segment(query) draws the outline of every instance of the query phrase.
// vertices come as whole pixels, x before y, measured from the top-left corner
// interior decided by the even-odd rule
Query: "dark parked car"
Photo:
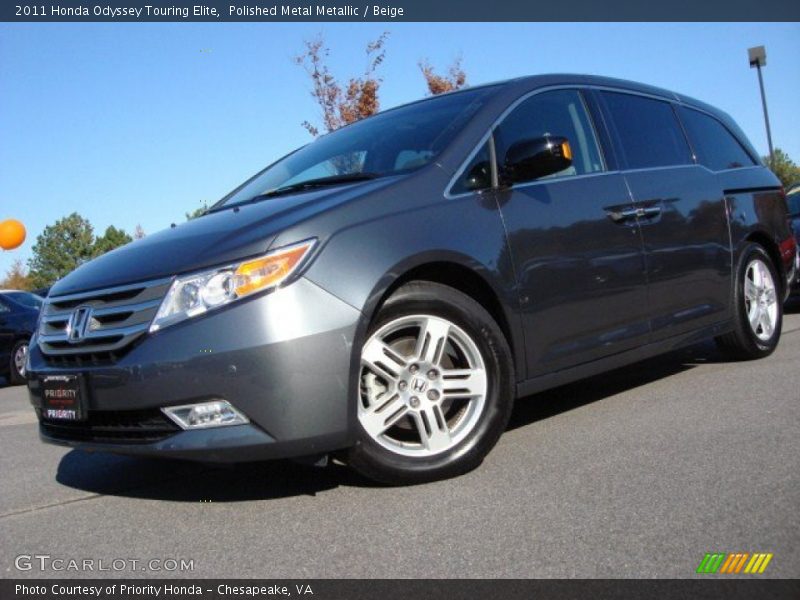
[[[791,227],[797,244],[800,244],[800,184],[791,186],[787,192],[786,197]],[[799,254],[797,266],[798,276],[794,279],[793,293],[795,296],[800,295],[800,256]]]
[[[35,329],[43,299],[33,293],[16,290],[0,290],[0,375],[4,376],[13,385],[25,383],[26,364],[30,339]]]
[[[337,454],[368,477],[396,483],[425,481],[460,474],[478,465],[504,431],[514,399],[714,337],[735,358],[760,358],[774,351],[782,329],[782,302],[795,269],[796,251],[781,187],[729,115],[699,101],[654,87],[599,77],[556,75],[525,78],[459,91],[392,109],[328,134],[272,164],[218,202],[205,216],[150,236],[84,264],[51,288],[30,355],[29,386],[44,441],[98,450],[214,461],[239,461]]]

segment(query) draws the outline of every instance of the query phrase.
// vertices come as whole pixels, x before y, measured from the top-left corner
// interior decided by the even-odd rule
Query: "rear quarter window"
[[[721,122],[707,114],[684,107],[679,111],[683,122],[699,163],[715,171],[753,166],[755,162],[738,141]]]
[[[637,95],[613,92],[603,92],[602,96],[613,123],[629,169],[636,169],[693,164],[691,151],[672,107],[668,102]]]

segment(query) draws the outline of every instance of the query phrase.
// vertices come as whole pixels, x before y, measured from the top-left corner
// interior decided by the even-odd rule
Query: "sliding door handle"
[[[658,216],[661,214],[662,210],[660,206],[650,206],[646,207],[637,209],[637,216],[641,218],[653,218]]]
[[[608,216],[615,222],[620,223],[635,219],[644,219],[655,218],[661,214],[661,207],[657,206],[650,206],[648,207],[637,207],[618,210],[606,209]]]
[[[635,219],[638,215],[640,209],[634,208],[630,208],[626,209],[615,210],[607,209],[606,211],[608,215],[614,222],[618,223],[622,223],[631,220]]]

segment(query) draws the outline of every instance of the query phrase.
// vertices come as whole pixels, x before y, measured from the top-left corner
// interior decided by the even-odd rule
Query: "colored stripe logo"
[[[760,574],[765,572],[767,566],[773,557],[772,553],[741,553],[706,553],[703,559],[697,568],[696,573],[705,574],[712,574],[716,573],[725,574]]]

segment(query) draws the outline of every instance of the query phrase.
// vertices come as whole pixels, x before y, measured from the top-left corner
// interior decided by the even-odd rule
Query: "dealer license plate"
[[[85,418],[80,378],[75,375],[52,375],[42,377],[40,381],[42,396],[42,417],[50,420],[79,421]]]

